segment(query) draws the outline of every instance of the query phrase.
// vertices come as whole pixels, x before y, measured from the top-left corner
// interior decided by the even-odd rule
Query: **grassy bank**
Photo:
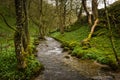
[[[108,30],[106,28],[98,29],[98,30],[94,32],[93,36],[90,42],[91,48],[85,49],[85,48],[81,46],[81,41],[86,38],[87,38],[88,35],[90,31],[90,28],[86,25],[80,26],[75,24],[75,25],[71,27],[76,27],[74,28],[78,27],[77,29],[69,31],[70,32],[65,32],[64,34],[60,34],[60,32],[56,32],[50,35],[61,42],[63,47],[64,47],[65,50],[71,50],[72,52],[70,54],[79,58],[84,59],[88,59],[95,60],[100,63],[110,65],[112,67],[116,65],[116,61],[114,56],[113,53],[109,38],[108,34]],[[120,42],[120,38],[115,38],[116,47],[118,52],[119,57],[120,55],[120,50],[119,52],[120,45],[118,43]]]

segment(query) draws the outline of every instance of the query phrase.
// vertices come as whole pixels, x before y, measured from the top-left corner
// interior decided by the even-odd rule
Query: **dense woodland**
[[[40,44],[40,40],[45,40],[45,36],[49,36],[53,38],[62,43],[62,48],[64,48],[64,51],[68,51],[71,56],[74,56],[80,59],[86,60],[93,60],[98,62],[98,63],[107,65],[113,70],[119,70],[120,68],[120,2],[119,0],[115,0],[113,4],[109,4],[110,0],[0,0],[0,80],[30,80],[32,76],[44,69],[43,65],[37,60],[36,55],[37,52],[36,48],[38,44]],[[102,8],[98,8],[101,4]]]

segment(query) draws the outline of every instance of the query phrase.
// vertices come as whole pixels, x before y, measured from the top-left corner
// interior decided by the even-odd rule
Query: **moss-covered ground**
[[[84,59],[89,59],[98,61],[100,63],[110,65],[112,67],[114,65],[116,65],[116,62],[113,52],[110,41],[109,37],[109,33],[107,29],[105,28],[97,29],[96,27],[97,31],[96,29],[93,35],[91,40],[90,41],[91,48],[85,49],[81,46],[82,39],[83,41],[86,37],[87,38],[88,35],[90,31],[90,27],[86,26],[88,25],[83,25],[81,26],[77,24],[77,25],[75,24],[72,29],[75,27],[76,28],[77,26],[77,29],[72,30],[68,32],[63,33],[65,34],[60,34],[60,32],[56,32],[50,35],[53,37],[58,40],[62,43],[62,48],[63,46],[65,50],[71,50],[71,53],[70,54],[79,58]],[[115,38],[114,41],[116,43],[115,46],[116,44],[116,49],[119,56],[120,56],[120,49],[119,51],[120,47],[119,42],[120,42],[120,38]]]

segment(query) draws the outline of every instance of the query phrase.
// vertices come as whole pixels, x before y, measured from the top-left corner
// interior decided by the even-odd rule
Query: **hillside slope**
[[[70,54],[79,58],[84,59],[90,59],[95,60],[100,63],[109,65],[111,68],[115,69],[116,67],[116,62],[115,57],[113,53],[112,47],[110,43],[109,35],[109,31],[107,26],[105,26],[106,22],[105,16],[104,9],[100,9],[102,10],[99,10],[100,18],[101,22],[99,24],[96,28],[94,33],[90,42],[91,48],[87,48],[87,49],[83,47],[82,47],[81,43],[83,39],[87,38],[88,35],[90,31],[90,27],[89,29],[88,25],[82,25],[78,23],[77,25],[75,24],[70,28],[74,30],[72,30],[68,32],[63,33],[65,34],[61,34],[58,32],[53,33],[51,36],[63,43],[63,46],[65,50],[66,50],[66,49],[71,51],[71,53]],[[114,40],[117,52],[119,57],[120,57],[120,43],[119,45],[120,41],[119,28],[120,23],[119,25],[120,12],[119,14],[120,8],[120,1],[117,2],[116,2],[108,7],[109,17],[111,21],[112,31],[113,29]],[[114,15],[115,21],[113,18]],[[77,29],[73,29],[77,27]]]

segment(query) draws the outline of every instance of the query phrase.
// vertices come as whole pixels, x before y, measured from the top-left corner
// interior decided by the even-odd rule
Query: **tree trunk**
[[[59,7],[59,1],[58,0],[54,0],[56,1],[56,9],[57,21],[56,20],[57,24],[57,29],[61,28],[60,27],[60,23],[59,16],[60,18]]]
[[[73,24],[72,23],[72,6],[73,0],[70,0],[70,14],[69,21],[69,25]]]
[[[117,64],[120,65],[120,63],[117,53],[115,46],[114,41],[113,35],[110,23],[109,17],[106,5],[106,0],[104,0],[105,11],[107,20],[108,25],[107,23],[107,25],[109,30],[110,36],[110,40],[114,54]]]
[[[87,0],[82,0],[82,4],[85,11],[87,15],[88,22],[91,26],[92,23],[91,18],[91,16],[87,8],[86,1]]]
[[[99,21],[99,19],[96,19],[93,26],[92,27],[90,32],[87,38],[84,39],[81,43],[82,47],[86,49],[91,47],[90,42],[90,38],[91,40],[92,35],[94,32],[94,30]]]
[[[82,10],[83,6],[82,8],[82,4],[81,7],[77,17],[78,17],[78,20],[76,21],[81,22]]]
[[[44,39],[44,32],[43,28],[42,15],[42,7],[43,3],[42,5],[43,0],[39,0],[39,33],[40,37],[39,35],[40,39]]]
[[[88,47],[90,46],[90,42],[89,42],[94,32],[95,28],[97,25],[99,21],[98,16],[97,1],[98,0],[92,0],[92,8],[94,19],[94,23],[92,27],[91,26],[91,30],[87,38],[82,41],[82,45]]]
[[[22,41],[23,39],[23,32],[24,34],[23,29],[23,20],[22,22],[23,18],[23,17],[22,13],[23,15],[22,10],[22,4],[23,4],[22,0],[15,0],[16,16],[16,24],[17,24],[16,28],[17,32],[16,30],[14,38],[15,50],[18,63],[18,67],[19,69],[23,69],[27,66],[26,65],[24,54],[25,56],[24,52],[25,54]]]
[[[94,23],[94,24],[91,28],[91,30],[88,36],[88,40],[90,40],[92,36],[92,35],[94,32],[95,28],[99,21],[99,19],[97,18]]]
[[[27,0],[23,0],[23,7],[25,20],[24,25],[23,23],[24,30],[25,34],[24,32],[25,37],[23,39],[23,45],[25,52],[28,52],[27,48],[28,50],[28,46],[30,42],[29,30],[28,23],[28,9]]]
[[[63,20],[63,26],[65,29],[66,21],[66,1],[68,0],[64,0],[64,9],[63,7],[64,11],[63,9],[63,16],[62,14]]]
[[[97,0],[92,0],[92,11],[94,19],[94,21],[93,19],[94,23],[92,27],[91,26],[91,30],[88,36],[89,41],[90,40],[92,36],[92,35],[94,32],[95,28],[99,21],[98,16],[98,7],[97,9],[98,5]]]
[[[60,20],[60,31],[62,35],[64,32],[64,1],[62,0],[60,0],[60,18],[59,16]]]
[[[98,7],[97,9],[98,5],[97,1],[99,0],[92,0],[92,10],[94,22],[98,17]]]

